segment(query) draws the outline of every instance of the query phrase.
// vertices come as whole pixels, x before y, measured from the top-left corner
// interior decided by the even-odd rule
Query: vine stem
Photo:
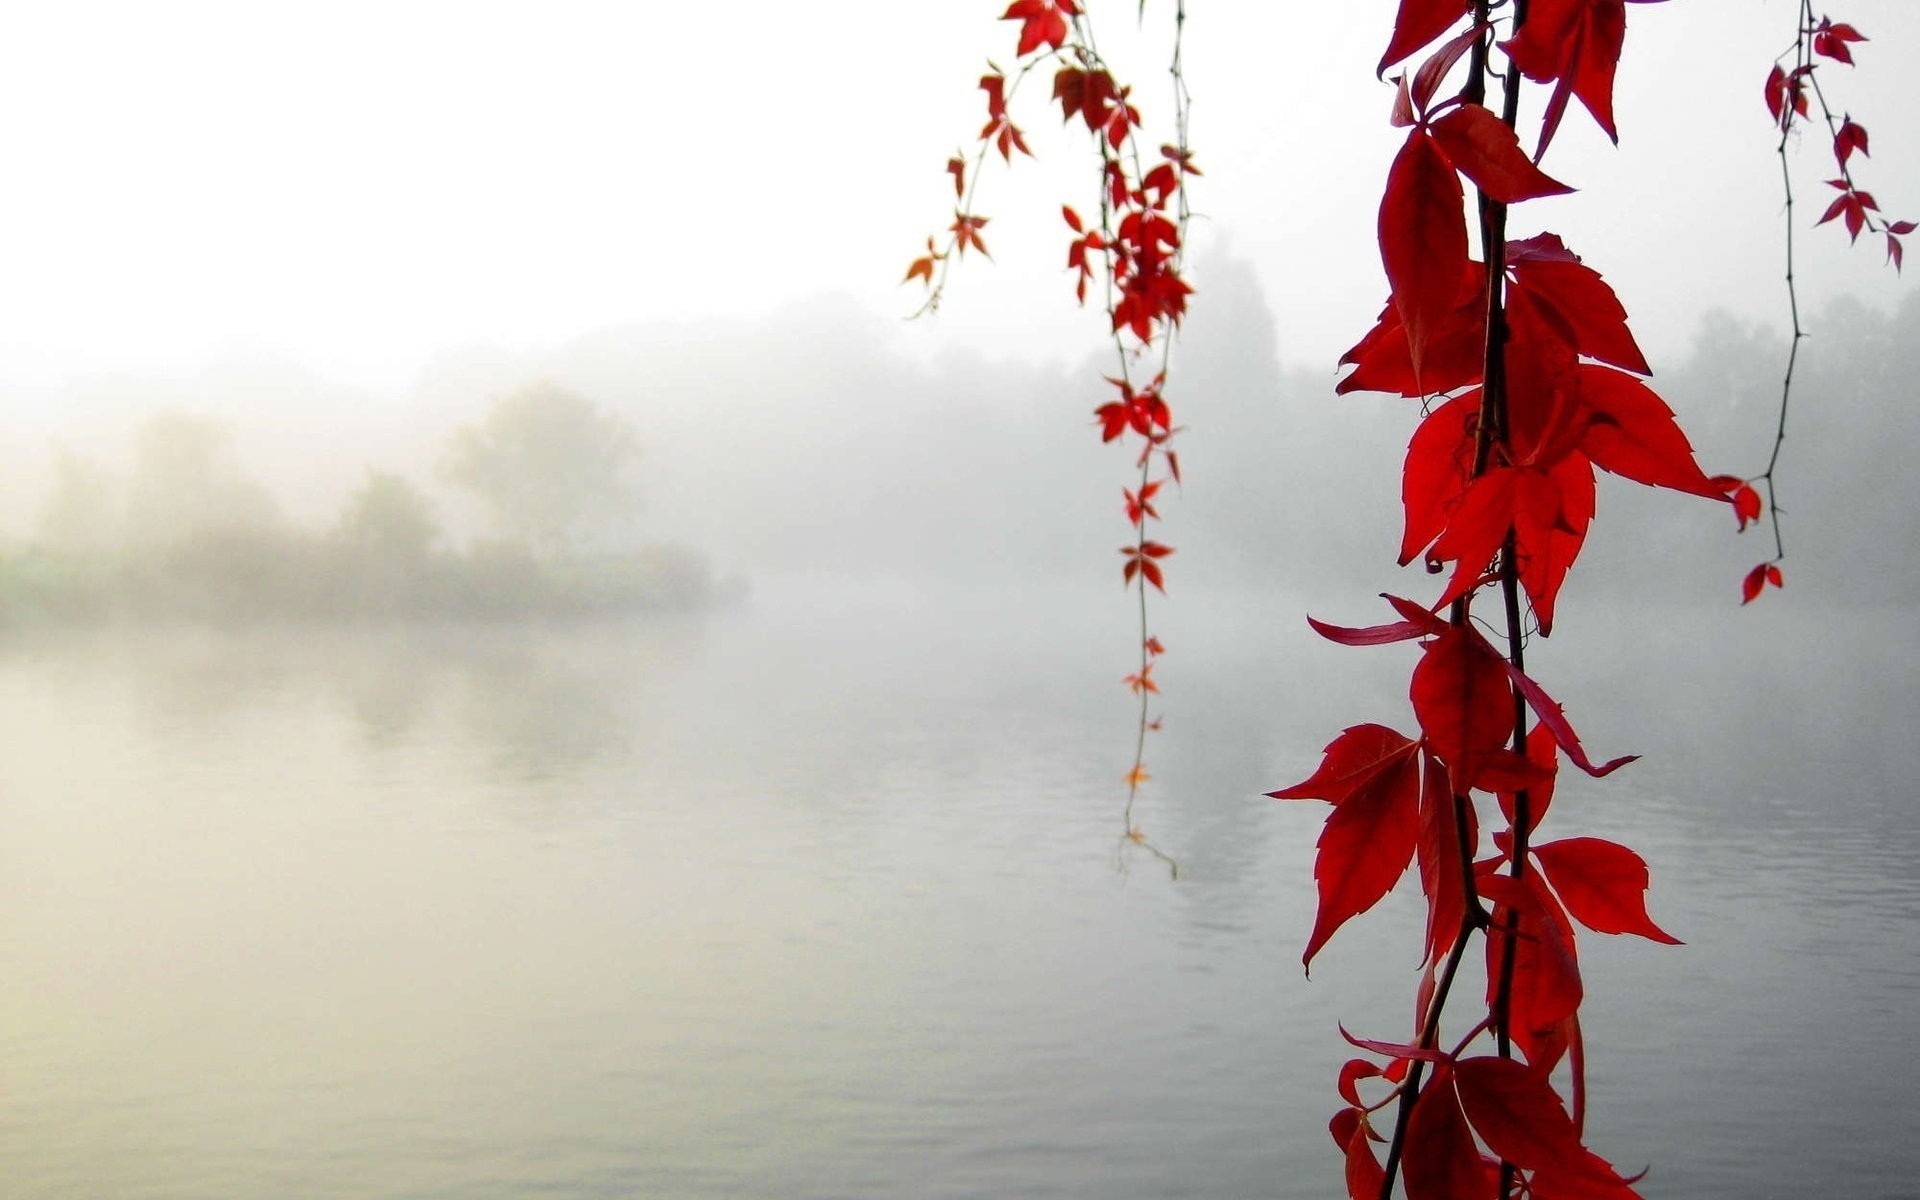
[[[1480,237],[1487,287],[1481,399],[1471,476],[1478,479],[1489,469],[1508,432],[1504,352],[1509,335],[1504,306],[1506,206],[1476,190]],[[1488,923],[1475,890],[1471,851],[1463,835],[1461,840],[1467,909],[1422,1023],[1418,1045],[1427,1050],[1437,1045],[1440,1019],[1472,933]],[[1509,1016],[1519,915],[1510,911],[1497,933],[1505,942],[1489,1021],[1500,1057],[1512,1057]],[[1509,527],[1500,552],[1497,574],[1505,609],[1509,662],[1524,671],[1524,638],[1514,531]],[[1414,1105],[1420,1100],[1425,1064],[1417,1059],[1410,1066],[1400,1100],[1383,1176],[1379,1200],[1391,1200]],[[1530,809],[1528,793],[1517,792],[1511,829],[1511,877],[1524,877]],[[1472,48],[1463,96],[1469,103],[1485,103],[1490,49],[1485,35]],[[1500,77],[1502,92],[1501,119],[1510,129],[1517,124],[1520,84],[1512,64]],[[1526,739],[1526,701],[1515,690],[1512,748],[1524,756]],[[1452,626],[1465,627],[1470,621],[1470,595],[1454,601],[1448,618]],[[1502,1159],[1498,1196],[1511,1195],[1516,1177],[1514,1165]],[[1464,831],[1470,796],[1454,794],[1456,825]],[[1513,32],[1527,19],[1527,0],[1512,0]],[[1474,19],[1484,27],[1491,16],[1489,0],[1475,0]]]

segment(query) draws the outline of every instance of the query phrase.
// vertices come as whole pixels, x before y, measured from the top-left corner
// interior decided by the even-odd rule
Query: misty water
[[[1340,1191],[1339,1160],[1325,1130],[1343,1049],[1335,1023],[1382,1038],[1407,1032],[1417,954],[1411,884],[1335,939],[1306,980],[1298,962],[1312,913],[1311,852],[1324,806],[1269,802],[1259,793],[1303,777],[1339,727],[1369,719],[1404,725],[1408,647],[1344,650],[1311,639],[1302,612],[1372,620],[1350,601],[1245,592],[1164,604],[1166,729],[1153,740],[1138,821],[1183,867],[1180,880],[1118,836],[1130,741],[1128,608],[1114,591],[952,591],[792,584],[700,618],[523,626],[128,629],[10,634],[0,652],[0,1162],[0,1195],[25,1198],[1022,1197],[1325,1197]],[[1647,615],[1571,600],[1534,662],[1597,753],[1647,756],[1605,782],[1565,784],[1544,832],[1627,840],[1653,865],[1652,912],[1686,947],[1586,935],[1593,1144],[1664,1197],[1915,1196],[1907,1057],[1920,1039],[1920,892],[1910,617],[1896,611],[1810,614],[1787,597],[1766,607]]]

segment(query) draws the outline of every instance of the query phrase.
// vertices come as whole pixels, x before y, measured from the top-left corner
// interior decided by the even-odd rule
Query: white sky
[[[178,367],[225,354],[290,356],[344,382],[398,391],[437,349],[483,342],[533,348],[631,318],[756,313],[836,290],[881,313],[908,312],[918,292],[897,283],[923,236],[952,218],[944,160],[982,121],[975,79],[989,54],[1009,63],[1013,26],[994,21],[1005,0],[836,0],[834,4],[606,1],[99,0],[83,5],[0,2],[0,381],[27,383],[107,370]],[[1760,83],[1792,32],[1793,0],[1677,0],[1634,7],[1619,91],[1622,150],[1608,149],[1576,110],[1545,166],[1583,193],[1525,206],[1516,232],[1553,228],[1616,284],[1654,361],[1682,352],[1700,310],[1715,303],[1769,321],[1781,315],[1778,181]],[[1252,258],[1265,283],[1288,361],[1324,367],[1367,326],[1384,293],[1373,237],[1378,191],[1399,134],[1384,122],[1391,93],[1370,74],[1391,22],[1392,0],[1190,0],[1188,63],[1206,225],[1196,238]],[[972,344],[1077,357],[1097,344],[1098,322],[1073,310],[1057,204],[1091,207],[1085,152],[1038,103],[1018,104],[1044,162],[993,177],[980,205],[998,265],[968,265],[937,325],[901,326],[907,344]],[[1868,33],[1857,70],[1826,68],[1831,97],[1870,128],[1875,153],[1859,176],[1895,216],[1920,216],[1920,5],[1908,0],[1851,0],[1834,14]],[[1884,305],[1903,290],[1874,247],[1845,254],[1830,228],[1806,238],[1802,282],[1812,302],[1847,290]],[[1167,113],[1162,57],[1129,55],[1135,0],[1093,0],[1106,49],[1130,69],[1149,122]],[[1823,205],[1826,147],[1810,143],[1795,171],[1805,197]],[[1149,0],[1148,28],[1156,38],[1170,22],[1171,0]]]

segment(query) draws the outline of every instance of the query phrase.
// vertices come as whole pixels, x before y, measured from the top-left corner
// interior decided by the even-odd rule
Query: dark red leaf
[[[1408,1200],[1494,1200],[1498,1189],[1496,1174],[1483,1159],[1456,1095],[1450,1070],[1443,1066],[1419,1095],[1410,1114],[1403,1156],[1403,1177]]]
[[[1406,518],[1398,562],[1404,567],[1446,530],[1449,518],[1468,488],[1472,476],[1480,395],[1477,388],[1443,404],[1422,420],[1409,443],[1402,479],[1402,498]]]
[[[1378,645],[1416,639],[1426,634],[1423,627],[1407,622],[1360,628],[1336,626],[1318,620],[1309,615],[1307,619],[1310,626],[1323,637],[1340,644],[1354,646]]]
[[[1439,87],[1453,67],[1466,52],[1486,32],[1486,26],[1476,25],[1457,35],[1439,48],[1419,69],[1411,81],[1408,98],[1412,107],[1424,116]]]
[[[1723,499],[1723,491],[1697,466],[1691,446],[1665,402],[1641,381],[1621,372],[1593,364],[1582,364],[1579,370],[1579,398],[1591,417],[1580,446],[1594,464],[1608,471],[1642,483],[1714,499]]]
[[[1420,806],[1420,823],[1416,854],[1422,887],[1428,902],[1425,961],[1430,964],[1445,956],[1462,926],[1467,907],[1465,865],[1477,852],[1478,832],[1476,815],[1471,802],[1456,806],[1443,767],[1430,756],[1424,759]],[[1461,845],[1460,826],[1465,823],[1466,845]]]
[[[1378,232],[1383,264],[1406,337],[1413,377],[1421,382],[1428,345],[1453,308],[1469,260],[1463,191],[1456,175],[1429,133],[1416,127],[1392,163],[1380,211]]]
[[[1464,794],[1478,785],[1489,755],[1505,746],[1513,728],[1513,699],[1505,660],[1481,639],[1470,637],[1466,630],[1450,627],[1422,647],[1424,655],[1413,671],[1410,687],[1412,705],[1432,752],[1446,764],[1453,792]]]
[[[1349,1200],[1377,1200],[1385,1182],[1384,1171],[1374,1153],[1365,1119],[1363,1117],[1356,1121],[1343,1147],[1346,1161],[1345,1176]]]
[[[1417,52],[1440,36],[1470,10],[1470,0],[1400,0],[1391,40],[1377,68],[1377,75],[1383,75],[1387,68]]]
[[[1453,1068],[1459,1102],[1472,1128],[1497,1156],[1535,1174],[1535,1186],[1550,1194],[1629,1198],[1636,1193],[1608,1164],[1585,1148],[1564,1106],[1543,1073],[1511,1059],[1483,1056],[1459,1061]]]
[[[1527,759],[1546,773],[1544,780],[1530,782],[1526,788],[1528,801],[1528,833],[1535,829],[1551,807],[1558,770],[1557,745],[1550,730],[1542,723],[1536,723],[1529,732],[1525,743]],[[1498,802],[1502,813],[1511,826],[1516,822],[1517,813],[1515,789],[1502,789],[1498,795]]]
[[[1535,680],[1501,658],[1511,681],[1549,731],[1560,748],[1576,766],[1591,776],[1601,777],[1637,759],[1638,755],[1624,755],[1595,766],[1587,756],[1561,705],[1554,701]]]
[[[1573,918],[1597,932],[1613,934],[1630,933],[1668,944],[1681,944],[1652,921],[1645,909],[1645,892],[1649,884],[1649,869],[1637,853],[1624,846],[1598,838],[1578,837],[1537,845],[1532,848],[1553,887]]]
[[[1618,142],[1613,116],[1612,95],[1614,76],[1626,33],[1624,0],[1534,0],[1519,32],[1501,46],[1524,74],[1536,82],[1558,82],[1545,114],[1536,158],[1552,140],[1569,94],[1578,98],[1611,140]]]
[[[1479,104],[1462,104],[1450,110],[1431,125],[1432,134],[1454,167],[1473,181],[1480,190],[1498,202],[1512,204],[1539,197],[1566,194],[1574,190],[1542,173],[1520,148],[1516,133],[1496,115]]]
[[[1077,0],[1014,0],[1001,19],[1006,20],[1019,20],[1023,23],[1016,53],[1023,56],[1044,45],[1057,50],[1064,42],[1068,32],[1068,16],[1077,15]]]
[[[1514,284],[1551,312],[1572,332],[1577,353],[1643,375],[1652,374],[1626,323],[1627,314],[1612,289],[1599,274],[1566,249],[1557,236],[1547,232],[1529,240],[1508,242],[1508,262]]]
[[[1343,1038],[1353,1045],[1398,1060],[1444,1063],[1449,1061],[1449,1056],[1439,1049],[1407,1043],[1399,1043],[1356,1037],[1341,1024],[1339,1030]]]
[[[1302,960],[1308,966],[1322,944],[1347,920],[1369,909],[1385,895],[1405,871],[1413,855],[1417,834],[1420,779],[1415,743],[1380,725],[1351,726],[1327,746],[1321,767],[1307,781],[1269,794],[1278,799],[1319,798],[1336,805],[1319,839],[1315,870],[1319,901],[1315,924]]]

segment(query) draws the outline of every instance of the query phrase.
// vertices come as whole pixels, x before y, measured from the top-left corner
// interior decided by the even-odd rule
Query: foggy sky
[[[944,159],[980,125],[976,80],[988,56],[1007,64],[1012,34],[996,2],[697,5],[368,3],[252,5],[216,0],[153,7],[119,0],[85,9],[13,7],[0,56],[0,158],[17,184],[0,197],[0,384],[39,384],[111,370],[177,371],[225,358],[286,358],[335,381],[396,396],[448,348],[494,345],[525,353],[637,319],[762,315],[822,293],[847,293],[877,315],[903,314],[916,300],[897,280],[924,236],[951,218]],[[1698,313],[1715,303],[1757,320],[1780,311],[1778,176],[1759,84],[1792,31],[1791,0],[1691,0],[1635,7],[1618,89],[1622,149],[1610,149],[1581,114],[1569,120],[1547,166],[1581,192],[1525,206],[1517,232],[1553,227],[1615,282],[1656,362],[1683,349]],[[1207,173],[1195,193],[1197,246],[1225,246],[1255,264],[1289,362],[1323,368],[1364,329],[1384,293],[1372,230],[1380,182],[1398,136],[1384,120],[1392,92],[1371,75],[1394,8],[1390,0],[1338,5],[1195,5],[1187,29],[1195,147]],[[1086,150],[1036,103],[1023,118],[1042,161],[993,175],[979,202],[997,263],[964,270],[939,321],[891,331],[926,354],[963,344],[1071,361],[1098,337],[1098,318],[1072,309],[1056,205],[1088,191]],[[1920,217],[1920,147],[1899,122],[1920,107],[1920,10],[1902,0],[1860,0],[1838,13],[1867,32],[1856,69],[1824,67],[1829,97],[1872,130],[1874,155],[1859,176],[1894,216]],[[1905,285],[1830,229],[1803,240],[1802,282],[1812,303],[1845,291],[1887,306]],[[1147,38],[1133,37],[1131,2],[1098,8],[1103,50],[1133,76],[1149,123],[1168,112],[1162,81],[1166,5],[1148,5]],[[1816,138],[1795,167],[1804,201],[1817,199],[1831,158]]]

